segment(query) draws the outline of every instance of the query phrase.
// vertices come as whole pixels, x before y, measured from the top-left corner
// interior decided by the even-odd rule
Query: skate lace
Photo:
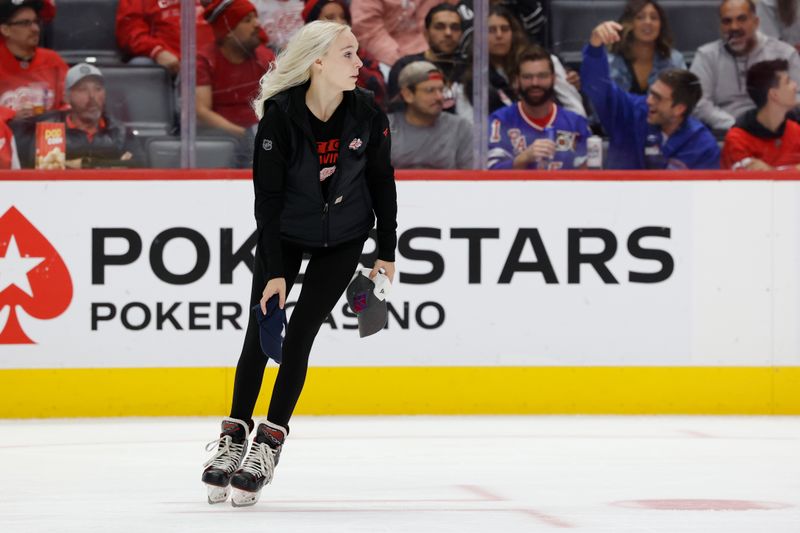
[[[253,443],[250,451],[245,460],[242,470],[251,474],[257,477],[260,476],[266,478],[267,482],[271,481],[274,473],[275,461],[275,451],[267,443]]]
[[[237,444],[233,442],[231,436],[226,435],[218,439],[210,442],[206,446],[206,451],[210,452],[215,447],[217,447],[217,451],[214,456],[209,459],[204,465],[204,467],[213,467],[220,468],[228,472],[232,472],[238,465],[237,458],[243,454],[244,444]]]

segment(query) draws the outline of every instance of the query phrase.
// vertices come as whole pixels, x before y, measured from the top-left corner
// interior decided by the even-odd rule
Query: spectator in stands
[[[33,166],[35,154],[35,131],[37,122],[63,122],[66,126],[66,168],[101,168],[143,166],[143,158],[130,130],[107,115],[105,108],[106,95],[103,72],[94,65],[81,63],[70,68],[65,77],[66,98],[69,108],[65,110],[48,112],[35,120],[15,124],[16,132],[20,142],[20,159],[25,167]]]
[[[647,96],[627,93],[611,81],[609,65],[605,47],[619,41],[622,26],[615,21],[606,21],[593,29],[588,46],[584,47],[581,75],[584,91],[593,103],[603,127],[610,137],[607,167],[617,169],[708,169],[719,168],[719,150],[716,140],[704,125],[690,116],[703,92],[697,76],[687,70],[671,69],[662,71],[650,88]]]
[[[427,48],[423,30],[425,17],[432,7],[441,2],[441,0],[419,0],[415,2],[407,0],[352,0],[350,5],[353,16],[353,30],[361,46],[369,49],[381,63],[390,68],[399,58],[407,55],[421,53]]]
[[[146,64],[155,63],[167,69],[172,75],[176,75],[180,68],[180,48],[181,44],[180,29],[181,22],[180,9],[180,0],[120,0],[117,11],[116,28],[117,43],[123,53],[133,58],[132,64]],[[197,49],[199,50],[213,42],[213,32],[202,16],[203,4],[209,1],[196,0],[198,13],[196,35]]]
[[[399,91],[398,82],[398,74],[407,65],[416,61],[426,61],[434,64],[442,73],[444,77],[444,110],[448,112],[455,112],[455,97],[454,84],[460,84],[465,71],[466,62],[459,52],[458,48],[462,33],[462,20],[455,6],[448,3],[440,3],[433,7],[425,17],[425,27],[424,34],[429,48],[423,52],[402,57],[393,65],[388,78],[388,93],[390,98],[394,98]]]
[[[521,52],[517,74],[520,99],[515,105],[499,109],[490,116],[488,169],[535,169],[548,170],[585,168],[587,151],[586,140],[591,135],[586,119],[558,105],[555,101],[555,69],[550,53],[537,45],[532,45]]]
[[[388,98],[383,76],[380,70],[378,62],[366,49],[360,46],[357,53],[362,62],[362,66],[359,70],[357,86],[370,90],[373,94],[376,102],[382,109],[386,110]],[[350,26],[352,21],[349,8],[345,0],[307,0],[302,15],[305,23],[309,23],[315,20],[323,20],[337,22]]]
[[[519,24],[526,35],[529,42],[539,44],[548,49],[551,47],[549,17],[550,17],[549,0],[490,0],[490,5],[500,5],[512,14]],[[472,54],[472,39],[474,15],[473,6],[473,0],[461,0],[458,4],[457,9],[463,20],[463,35],[460,47],[464,55]]]
[[[15,115],[15,111],[9,108],[0,106],[0,170],[15,170],[20,169],[20,164],[14,134],[8,123]]]
[[[68,67],[56,52],[38,46],[40,35],[40,26],[39,13],[42,7],[42,2],[37,0],[0,0],[0,84],[0,105],[13,109],[17,118],[29,118],[63,106],[64,89],[63,81]]]
[[[513,104],[517,98],[517,92],[512,82],[512,77],[518,66],[518,56],[528,44],[527,39],[515,17],[504,7],[498,4],[490,7],[488,21],[490,66],[489,75],[489,109],[491,113],[502,107]],[[550,55],[556,70],[556,97],[559,103],[582,116],[586,116],[581,97],[577,90],[567,80],[567,74],[557,57]],[[467,97],[471,97],[472,85],[468,80],[465,86]],[[471,71],[464,77],[469,80],[471,76]]]
[[[428,61],[417,61],[408,64],[399,72],[398,81],[401,96],[405,104],[405,110],[392,113],[389,118],[392,137],[391,156],[393,167],[400,168],[464,169],[472,167],[473,151],[471,125],[467,120],[449,113],[443,113],[445,81],[442,71]]]
[[[757,14],[760,22],[759,27],[761,32],[768,36],[785,42],[800,50],[800,17],[798,11],[798,0],[759,0],[756,5],[757,9]]]
[[[277,51],[283,50],[289,40],[304,24],[304,0],[254,0],[253,3],[257,9],[258,19],[261,26],[266,32],[270,46]]]
[[[746,91],[746,72],[748,66],[767,59],[787,59],[792,79],[800,79],[800,57],[794,47],[758,32],[759,21],[753,0],[723,0],[720,10],[721,39],[701,46],[694,57],[691,68],[701,81],[703,90],[703,98],[697,106],[695,116],[716,130],[725,131],[733,126],[737,117],[755,106]]]
[[[727,133],[722,154],[722,167],[727,168],[749,170],[800,169],[800,124],[787,118],[791,111],[796,107],[798,83],[790,77],[788,60],[778,59],[756,63],[747,70],[747,90],[757,108],[746,112],[737,121],[736,125]]]
[[[682,53],[672,47],[672,38],[665,10],[654,0],[628,0],[619,22],[623,28],[620,40],[612,45],[609,55],[609,59],[612,79],[623,90],[637,94],[646,94],[649,86],[653,83],[661,71],[668,68],[687,69]]]
[[[213,0],[206,8],[204,16],[213,29],[217,42],[198,52],[196,102],[198,120],[201,125],[229,134],[239,141],[239,148],[237,152],[237,167],[247,167],[251,164],[254,133],[258,120],[251,106],[252,99],[258,93],[261,76],[267,71],[275,56],[264,44],[266,38],[259,24],[254,6],[247,0]]]

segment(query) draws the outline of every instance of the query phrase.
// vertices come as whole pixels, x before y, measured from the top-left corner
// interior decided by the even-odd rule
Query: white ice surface
[[[266,487],[257,506],[236,510],[228,504],[208,506],[200,476],[206,453],[203,445],[217,435],[219,419],[186,418],[0,421],[0,533],[56,532],[276,532],[287,533],[327,532],[499,533],[568,530],[617,533],[800,533],[800,417],[544,417],[295,417],[273,485]],[[749,510],[654,510],[627,503],[644,500],[680,500],[667,507],[704,506],[702,500],[719,500],[711,507],[761,506],[773,508]]]

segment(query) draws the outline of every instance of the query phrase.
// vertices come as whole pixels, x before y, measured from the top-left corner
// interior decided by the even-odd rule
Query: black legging
[[[302,290],[293,309],[286,329],[283,347],[282,360],[273,390],[267,418],[271,422],[288,428],[288,423],[301,393],[307,372],[309,355],[315,338],[321,326],[346,288],[356,269],[365,239],[359,239],[335,247],[327,248],[306,248],[283,241],[282,246],[287,300],[300,268],[304,252],[308,252],[311,256],[303,278]],[[243,347],[237,366],[230,417],[250,421],[260,391],[267,359],[260,347],[258,323],[255,314],[251,310]],[[250,303],[251,307],[260,301],[267,280],[257,254],[255,264]]]

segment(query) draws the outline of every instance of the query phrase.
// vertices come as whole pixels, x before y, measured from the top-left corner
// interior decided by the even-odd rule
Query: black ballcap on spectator
[[[31,8],[38,14],[43,6],[43,2],[40,0],[0,0],[0,24],[5,23],[20,9],[25,8]]]

